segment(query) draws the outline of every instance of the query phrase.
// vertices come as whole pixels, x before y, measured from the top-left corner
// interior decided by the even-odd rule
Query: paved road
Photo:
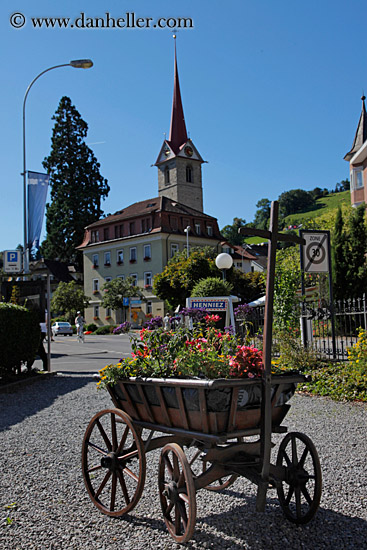
[[[130,341],[128,335],[86,335],[84,344],[78,342],[75,335],[71,337],[57,336],[51,344],[51,371],[63,373],[89,373],[93,374],[106,365],[117,362],[120,358],[129,356],[131,352]],[[33,365],[41,370],[42,366],[41,360],[37,359]],[[47,351],[47,342],[44,347]]]

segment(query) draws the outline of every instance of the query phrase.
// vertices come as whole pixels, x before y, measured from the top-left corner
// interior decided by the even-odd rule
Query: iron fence
[[[367,303],[366,294],[361,298],[337,301],[331,304],[323,300],[308,301],[300,304],[300,327],[302,343],[306,347],[312,347],[321,358],[340,360],[348,360],[347,350],[355,344],[358,338],[359,328],[367,329]],[[251,341],[255,345],[261,345],[264,322],[264,307],[257,307],[252,309],[251,313],[247,316],[246,323]],[[239,321],[236,329],[243,334],[244,330]],[[274,355],[277,355],[276,339],[274,339]]]

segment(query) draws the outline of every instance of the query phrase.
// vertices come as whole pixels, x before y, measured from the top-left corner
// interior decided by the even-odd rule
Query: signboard
[[[313,231],[300,231],[300,236],[304,238],[306,242],[306,244],[302,246],[303,271],[310,273],[329,272],[329,255],[330,245],[329,243],[330,235],[328,231]]]
[[[123,306],[129,306],[129,298],[127,297],[123,297]]]
[[[209,310],[215,312],[225,311],[228,306],[228,300],[213,299],[209,299],[193,298],[189,307],[197,309],[204,308]]]
[[[19,250],[6,250],[8,251],[4,251],[4,271],[7,273],[19,273],[21,270],[21,251]]]
[[[186,299],[186,307],[196,309],[205,308],[210,313],[222,313],[223,315],[225,326],[231,325],[235,328],[235,322],[233,310],[233,303],[239,301],[237,297],[233,296],[225,297],[206,297],[202,298],[196,297],[191,297]]]

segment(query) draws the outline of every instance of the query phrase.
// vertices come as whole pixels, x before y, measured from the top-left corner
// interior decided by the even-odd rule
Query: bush
[[[229,296],[233,288],[233,285],[216,277],[209,277],[200,280],[196,283],[191,292],[191,296],[196,297],[224,296]]]
[[[28,310],[24,307],[16,305],[10,303],[0,302],[0,376],[9,375],[17,371],[19,372],[22,363],[33,363],[35,357],[39,346],[40,338],[40,329],[38,313]]]
[[[113,330],[113,334],[124,334],[129,332],[131,328],[131,323],[130,323],[127,321],[118,326]]]
[[[101,335],[111,334],[113,331],[115,327],[114,325],[105,325],[98,328],[94,331],[94,334]]]
[[[97,330],[98,327],[97,326],[95,323],[91,323],[86,325],[85,330],[89,332],[93,332]]]

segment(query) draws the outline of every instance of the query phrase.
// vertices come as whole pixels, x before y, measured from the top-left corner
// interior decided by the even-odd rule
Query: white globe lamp
[[[223,278],[223,282],[225,279],[225,272],[232,267],[233,263],[233,258],[227,253],[222,253],[217,256],[215,261],[216,263],[217,268],[221,270],[222,272]]]

